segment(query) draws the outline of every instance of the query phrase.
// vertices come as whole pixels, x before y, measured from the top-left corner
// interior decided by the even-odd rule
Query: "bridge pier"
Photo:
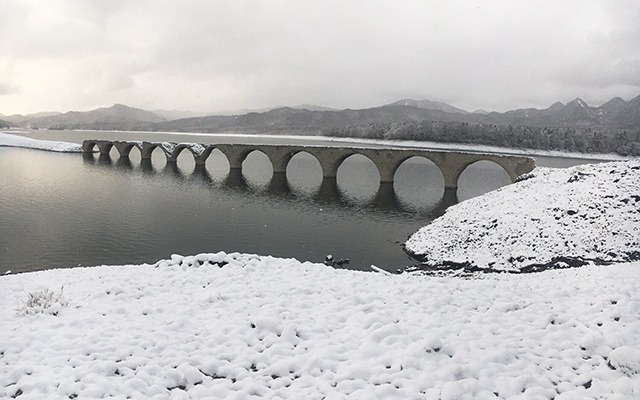
[[[445,190],[457,191],[459,178],[466,166],[456,165],[458,166],[439,166],[444,178],[444,184]]]
[[[241,149],[237,148],[233,145],[228,145],[224,146],[218,146],[219,150],[226,156],[231,170],[242,170],[242,165],[249,153],[249,151],[242,151]]]
[[[280,147],[265,147],[260,150],[268,157],[271,162],[273,171],[274,174],[281,173],[286,173],[288,163],[294,155],[291,150],[286,148]]]
[[[108,156],[110,152],[111,148],[115,145],[111,142],[99,142],[101,143],[97,143],[100,155],[103,155]]]
[[[152,153],[155,148],[159,146],[155,143],[146,142],[146,141],[142,143],[141,153],[141,157],[143,160],[148,159],[150,160],[151,158]]]
[[[366,155],[373,161],[377,168],[380,176],[380,183],[383,184],[393,183],[396,170],[403,160],[393,153],[377,150],[370,150]]]
[[[270,193],[280,195],[288,195],[292,192],[287,179],[286,172],[275,172],[275,170],[268,185],[267,190]]]
[[[128,158],[132,149],[135,147],[135,144],[130,143],[126,142],[115,142],[114,145],[118,151],[121,158]]]
[[[317,159],[321,167],[324,179],[336,179],[338,170],[341,164],[349,155],[339,154],[335,152],[331,152],[328,148],[311,148],[307,151]]]
[[[196,167],[203,167],[206,165],[206,161],[209,155],[207,153],[206,157],[204,154],[202,154],[194,157]]]

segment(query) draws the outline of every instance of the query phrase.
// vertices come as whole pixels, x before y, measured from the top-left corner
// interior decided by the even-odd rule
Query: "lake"
[[[321,262],[330,254],[335,258],[351,259],[345,268],[368,270],[372,264],[393,272],[414,262],[400,247],[408,236],[440,215],[451,205],[510,183],[508,175],[498,166],[489,162],[479,162],[469,167],[460,178],[457,196],[444,192],[444,179],[435,165],[422,158],[409,159],[396,173],[394,185],[380,184],[377,169],[371,161],[362,156],[352,156],[340,167],[336,181],[324,181],[319,163],[307,153],[300,153],[291,160],[285,177],[273,175],[269,159],[260,152],[250,153],[240,175],[231,171],[222,153],[213,152],[204,169],[197,169],[189,152],[181,152],[176,165],[167,164],[160,149],[153,153],[151,166],[140,163],[140,152],[134,149],[129,159],[120,159],[114,147],[109,157],[89,156],[0,147],[0,274],[9,270],[14,273],[54,268],[101,265],[151,263],[175,253],[185,255],[216,251],[253,253]],[[136,140],[209,143],[249,143],[363,146],[362,143],[334,142],[330,140],[286,137],[226,136],[134,132],[24,131],[23,136],[80,143],[85,139]],[[537,165],[563,167],[594,161],[576,158],[536,157]],[[373,142],[366,146],[389,146]]]

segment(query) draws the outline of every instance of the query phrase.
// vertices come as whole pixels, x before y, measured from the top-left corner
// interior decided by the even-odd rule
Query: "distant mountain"
[[[532,126],[537,127],[564,127],[587,128],[612,128],[616,129],[629,128],[640,128],[640,96],[628,102],[620,98],[615,98],[598,107],[590,106],[579,97],[564,105],[558,102],[546,109],[541,110],[533,108],[515,110],[502,113],[488,113],[486,123]]]
[[[382,129],[390,124],[397,124],[426,121],[503,125],[558,128],[611,129],[640,129],[640,95],[628,102],[620,98],[614,98],[598,107],[589,106],[586,102],[578,98],[566,104],[557,102],[545,109],[528,108],[509,111],[503,113],[479,111],[471,113],[443,103],[424,100],[405,99],[379,107],[356,110],[336,110],[326,107],[304,104],[294,107],[281,107],[264,111],[254,111],[241,114],[198,116],[193,113],[178,111],[157,111],[163,115],[119,104],[86,112],[46,113],[1,117],[5,121],[20,127],[50,129],[142,130],[157,130],[168,131],[268,133],[325,134],[335,129],[350,127],[378,126]]]
[[[152,113],[166,120],[172,120],[188,118],[196,117],[200,117],[210,115],[209,113],[194,112],[190,111],[172,110],[151,110]]]
[[[31,114],[27,114],[25,117],[29,118],[48,117],[59,115],[60,115],[63,113],[54,111],[55,112],[40,112]]]
[[[622,99],[619,97],[615,97],[598,108],[600,108],[601,109],[608,114],[611,115],[617,114],[618,112],[624,108],[627,103]]]
[[[29,121],[36,118],[53,116],[62,114],[59,112],[39,112],[37,113],[23,115],[17,114],[6,116],[0,114],[1,118],[12,123],[17,126],[24,126],[28,125]]]
[[[282,108],[288,108],[297,110],[320,111],[340,111],[334,108],[310,104],[304,104],[293,106],[279,106],[269,107],[254,109],[246,109],[230,110],[218,111],[214,113],[203,114],[197,116],[236,116],[249,114],[254,113],[265,113],[274,110]],[[190,117],[196,117],[195,115]]]
[[[310,104],[303,104],[296,106],[292,106],[291,108],[300,110],[317,111],[338,111],[340,110],[334,108],[316,105]]]
[[[244,115],[228,116],[211,116],[170,121],[153,124],[153,130],[209,132],[221,132],[230,131],[248,133],[281,133],[316,134],[325,133],[333,128],[357,125],[399,123],[410,121],[437,120],[442,121],[457,121],[461,119],[468,122],[467,115],[400,105],[389,105],[385,106],[360,110],[312,111],[307,109],[296,109],[289,107],[278,108],[262,113],[252,112]]]
[[[470,113],[445,104],[426,100],[418,101],[407,99],[380,107],[358,110],[311,111],[303,107],[299,108],[283,107],[263,112],[252,112],[241,115],[229,116],[211,116],[170,121],[154,124],[152,129],[175,131],[192,131],[215,132],[232,131],[248,133],[283,133],[316,134],[325,133],[332,129],[355,125],[390,124],[417,121],[434,121],[539,127],[608,128],[640,128],[640,97],[628,102],[618,98],[613,99],[599,107],[592,107],[582,100],[578,98],[566,104],[558,102],[545,109],[528,108],[498,113]]]
[[[422,100],[404,99],[388,104],[388,106],[407,106],[430,110],[441,111],[449,113],[470,114],[466,111],[441,102],[436,102],[428,100]]]
[[[72,111],[62,114],[58,114],[39,116],[11,116],[10,121],[24,127],[46,129],[86,129],[109,130],[123,130],[146,129],[150,124],[165,121],[165,119],[151,112],[118,104],[116,104],[111,107],[98,109],[85,112]]]
[[[7,121],[0,119],[0,128],[6,128],[13,127],[14,125]]]
[[[613,116],[616,122],[617,127],[621,128],[630,129],[640,129],[640,96],[638,96],[628,102],[627,102],[622,105],[618,105]]]

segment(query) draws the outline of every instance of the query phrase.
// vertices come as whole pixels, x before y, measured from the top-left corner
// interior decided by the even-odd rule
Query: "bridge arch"
[[[98,141],[94,140],[84,140],[82,146],[84,154],[85,153],[95,153]]]
[[[498,189],[503,186],[510,184],[513,180],[508,168],[507,168],[498,161],[493,159],[479,159],[465,166],[458,178],[458,187],[457,192],[460,200],[464,200]]]
[[[114,146],[117,150],[120,158],[129,158],[129,156],[133,148],[138,148],[141,152],[141,148],[138,143],[134,142],[119,141],[113,143]]]
[[[390,180],[395,182],[397,176],[398,170],[402,167],[409,162],[413,161],[424,160],[430,165],[435,166],[442,177],[444,178],[444,173],[441,167],[437,164],[435,160],[427,154],[422,154],[416,153],[414,154],[407,154],[397,158],[391,166],[390,168],[389,175],[393,178]]]
[[[249,151],[243,152],[242,173],[248,182],[254,185],[261,186],[268,186],[274,174],[275,170],[267,153],[260,148],[254,148]],[[265,164],[271,164],[271,172],[268,167],[264,167]]]
[[[97,142],[97,145],[101,156],[105,156],[109,155],[111,150],[114,146],[114,142],[103,141],[105,142]]]
[[[365,153],[357,151],[349,151],[350,155],[343,158],[336,175],[336,180],[338,187],[342,193],[356,202],[369,201],[375,197],[381,185],[381,172],[379,167],[374,160]]]
[[[174,145],[166,143],[143,142],[142,151],[142,159],[151,159],[152,154],[156,149],[160,149],[166,157],[167,162],[169,162],[169,158],[172,153]]]
[[[323,170],[323,176],[329,178],[337,178],[338,171],[343,164],[345,160],[355,155],[363,156],[372,161],[379,173],[380,173],[379,167],[376,164],[371,158],[362,152],[355,148],[346,148],[338,154],[333,153],[324,148],[319,148],[314,151],[308,151],[318,159]]]
[[[191,144],[177,144],[172,150],[167,159],[167,164],[173,164],[176,170],[178,170],[182,173],[188,175],[198,167],[198,158],[199,154],[194,150]]]
[[[205,149],[200,157],[201,161],[200,165],[206,169],[213,177],[222,176],[228,176],[230,169],[230,163],[226,154],[216,145],[207,145]]]
[[[161,166],[155,166],[158,168],[165,168],[169,163],[169,155],[166,148],[159,143],[143,142],[141,148],[141,166],[145,169],[150,171],[153,168],[152,163],[152,158],[154,153],[164,155],[164,164]]]
[[[397,164],[393,167],[393,183],[397,182],[399,178],[402,179],[406,174],[402,172],[407,169],[411,169],[411,163],[421,165],[421,167],[414,167],[414,169],[420,169],[422,173],[421,175],[426,178],[427,182],[432,183],[434,178],[437,180],[441,180],[444,185],[444,174],[440,166],[431,158],[425,155],[416,154],[412,155],[408,155],[399,159]],[[425,171],[429,171],[426,174]]]
[[[135,142],[133,146],[129,149],[128,156],[131,160],[132,157],[134,160],[141,161],[142,157],[142,143],[140,142]]]
[[[177,162],[178,158],[183,151],[186,150],[193,156],[193,160],[197,163],[198,159],[202,152],[198,153],[194,148],[194,144],[182,143],[173,146],[166,146],[165,144],[161,144],[167,155],[167,162]]]
[[[524,172],[520,170],[521,165],[517,164],[511,159],[504,157],[492,155],[486,155],[478,154],[470,157],[460,164],[456,172],[457,175],[456,180],[456,187],[460,177],[465,171],[469,167],[479,162],[487,162],[492,163],[500,167],[508,176],[512,183],[516,182],[517,178]]]
[[[317,157],[311,152],[300,149],[291,153],[292,155],[287,162],[286,173],[287,178],[292,188],[296,191],[301,191],[308,194],[314,193],[320,187],[324,176],[321,164]]]
[[[232,145],[220,145],[215,147],[223,153],[226,157],[229,164],[230,169],[235,170],[233,169],[241,170],[244,162],[248,155],[255,150],[259,150],[256,148],[239,148]]]

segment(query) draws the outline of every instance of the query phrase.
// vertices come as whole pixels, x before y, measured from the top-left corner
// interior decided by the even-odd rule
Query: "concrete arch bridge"
[[[251,152],[260,151],[268,157],[272,165],[274,174],[285,174],[289,161],[298,153],[305,152],[316,158],[321,167],[324,178],[336,178],[338,170],[343,161],[353,155],[362,155],[371,160],[377,167],[381,183],[392,183],[397,169],[405,161],[414,157],[423,157],[433,162],[440,170],[444,178],[445,190],[457,190],[458,180],[463,171],[470,165],[479,161],[491,161],[502,167],[514,183],[520,175],[531,172],[535,167],[535,162],[531,157],[465,152],[412,149],[391,149],[356,147],[313,146],[297,145],[233,144],[208,144],[163,142],[129,141],[85,140],[83,144],[83,151],[87,154],[98,152],[102,155],[108,155],[114,146],[121,157],[127,158],[134,147],[140,150],[142,160],[150,160],[154,150],[160,148],[166,156],[167,163],[176,163],[181,152],[186,150],[193,155],[196,166],[204,166],[208,157],[217,149],[226,156],[231,170],[241,170],[244,161]]]

